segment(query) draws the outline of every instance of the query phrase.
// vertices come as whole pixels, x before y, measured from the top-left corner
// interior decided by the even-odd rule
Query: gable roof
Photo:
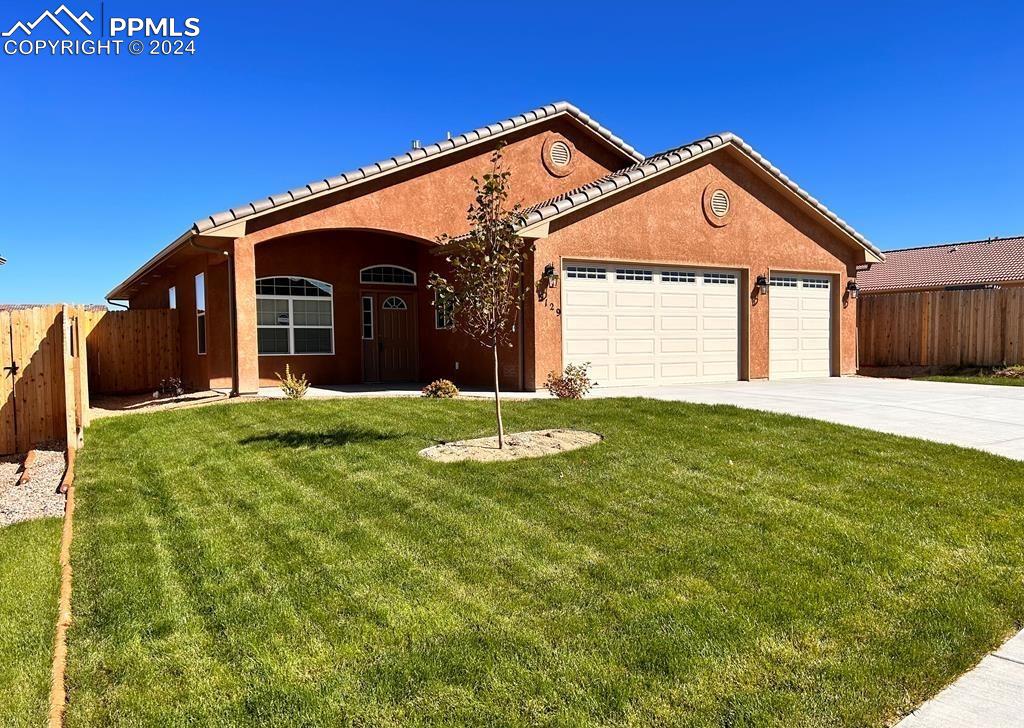
[[[574,119],[626,156],[639,161],[644,159],[643,155],[577,107],[566,101],[560,101],[428,145],[336,176],[314,181],[303,186],[204,217],[194,223],[193,231],[200,234],[220,225],[241,220],[280,206],[330,191],[335,191],[352,183],[369,179],[431,157],[495,137],[536,122],[563,114]]]
[[[815,211],[823,216],[856,243],[879,259],[885,258],[881,250],[790,179],[737,135],[726,131],[646,158],[594,181],[524,210],[521,232],[538,225],[602,197],[619,191],[667,170],[684,165],[716,149],[731,145],[740,150],[772,177],[794,193]]]
[[[559,101],[452,137],[336,176],[314,181],[291,190],[266,197],[201,218],[188,229],[107,294],[107,300],[121,297],[137,279],[183,246],[193,237],[203,234],[213,234],[217,228],[250,219],[269,211],[336,191],[353,184],[380,177],[413,164],[465,147],[504,135],[515,130],[559,116],[571,118],[623,156],[639,161],[645,156],[580,109],[567,101]]]
[[[858,284],[862,291],[884,291],[971,285],[1024,281],[1024,236],[949,243],[888,251],[884,263],[872,265],[869,270],[858,273]]]

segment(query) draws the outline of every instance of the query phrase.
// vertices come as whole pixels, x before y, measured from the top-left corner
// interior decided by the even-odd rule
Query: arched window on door
[[[407,310],[407,304],[402,298],[395,296],[390,296],[382,304],[382,310]]]

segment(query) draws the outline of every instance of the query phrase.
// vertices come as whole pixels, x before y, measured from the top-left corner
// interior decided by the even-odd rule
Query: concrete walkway
[[[897,728],[1020,728],[1024,723],[1024,632],[1021,632],[985,658],[973,669],[897,724]]]

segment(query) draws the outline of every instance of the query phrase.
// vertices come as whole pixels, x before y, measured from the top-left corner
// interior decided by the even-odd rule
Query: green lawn
[[[636,400],[540,401],[506,404],[509,430],[572,425],[606,434],[604,444],[555,457],[500,465],[432,463],[415,453],[436,440],[488,434],[492,408],[488,402],[387,399],[236,404],[103,420],[92,425],[79,463],[75,545],[75,620],[70,633],[70,726],[282,724],[384,726],[449,725],[881,725],[942,688],[1024,621],[1024,464],[977,452],[754,411]]]
[[[981,375],[928,375],[930,376],[914,377],[920,380],[931,381],[1006,386],[1024,386],[1024,378],[1015,378],[1003,376]]]
[[[15,524],[0,529],[0,726],[42,726],[46,723],[60,579],[59,552],[61,529],[61,519],[49,518]]]

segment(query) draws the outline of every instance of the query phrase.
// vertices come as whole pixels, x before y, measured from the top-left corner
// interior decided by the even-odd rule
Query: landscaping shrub
[[[172,377],[161,380],[157,390],[154,394],[154,398],[165,397],[175,397],[183,395],[185,391],[181,379],[176,377]]]
[[[1015,365],[1013,366],[1006,367],[993,371],[993,376],[1017,379],[1024,379],[1024,365]]]
[[[422,396],[426,398],[445,399],[455,398],[459,395],[459,391],[454,383],[446,379],[437,379],[425,386],[422,391]]]
[[[579,364],[570,364],[566,366],[563,372],[557,375],[553,372],[549,372],[545,385],[551,395],[558,398],[581,399],[598,383],[591,381],[588,374],[589,362]]]
[[[280,382],[280,388],[288,399],[299,399],[305,396],[309,387],[309,383],[304,373],[296,377],[290,372],[290,366],[286,364],[284,377],[279,373],[275,373]]]

